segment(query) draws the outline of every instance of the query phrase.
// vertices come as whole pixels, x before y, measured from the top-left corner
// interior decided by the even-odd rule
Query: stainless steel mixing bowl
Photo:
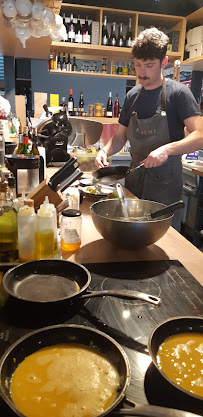
[[[128,249],[139,249],[150,245],[154,243],[162,237],[166,233],[172,222],[173,214],[167,214],[155,219],[148,221],[127,221],[123,219],[123,213],[121,204],[119,199],[110,199],[106,200],[101,200],[93,204],[90,208],[92,219],[96,228],[101,235],[116,246]],[[146,200],[140,200],[133,198],[125,198],[125,204],[127,208],[129,217],[140,217],[144,216],[148,213],[153,212],[162,208],[167,207],[163,204]]]

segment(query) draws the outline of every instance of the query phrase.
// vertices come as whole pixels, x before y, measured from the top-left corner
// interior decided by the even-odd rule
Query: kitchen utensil
[[[126,415],[160,417],[166,416],[173,417],[199,417],[192,413],[183,411],[148,405],[144,405],[130,401],[134,407],[130,409],[115,409],[124,398],[130,381],[130,366],[128,358],[121,346],[113,339],[102,332],[92,328],[84,326],[71,324],[72,325],[62,324],[53,326],[45,327],[34,331],[21,338],[8,349],[1,359],[0,364],[0,393],[3,399],[12,410],[20,417],[25,417],[17,408],[12,399],[10,391],[10,384],[12,376],[19,364],[28,356],[42,348],[59,344],[70,344],[87,346],[103,355],[115,366],[120,378],[120,387],[118,390],[116,399],[110,407],[104,412],[98,416],[102,417],[113,411],[113,415]]]
[[[84,266],[64,260],[52,259],[43,259],[41,260],[29,262],[22,264],[7,271],[3,278],[2,283],[4,288],[11,296],[23,301],[38,303],[52,303],[66,300],[71,301],[78,297],[82,298],[86,298],[111,295],[120,298],[141,299],[155,305],[159,305],[161,301],[160,298],[147,294],[135,291],[122,291],[118,290],[108,291],[89,291],[88,287],[91,281],[91,276],[89,272]]]
[[[202,401],[203,406],[203,398],[188,391],[187,391],[176,384],[159,368],[157,360],[157,354],[159,347],[165,340],[171,336],[182,333],[192,333],[190,332],[199,333],[203,333],[203,317],[187,316],[182,316],[178,317],[174,317],[162,322],[154,328],[149,337],[148,346],[149,352],[154,364],[161,375],[165,379],[177,389],[177,390],[182,392],[188,396]]]
[[[117,183],[116,186],[116,188],[118,195],[121,205],[123,213],[125,219],[127,220],[129,219],[128,215],[128,211],[126,206],[125,204],[124,193],[122,185],[119,183]]]
[[[92,174],[95,180],[95,183],[98,182],[102,184],[112,184],[125,177],[133,172],[137,169],[141,168],[145,164],[143,163],[133,168],[132,169],[127,166],[121,166],[117,165],[112,167],[107,167],[101,168],[93,172]]]
[[[181,199],[180,201],[173,203],[169,205],[164,208],[154,212],[145,214],[144,216],[133,218],[135,217],[131,218],[135,221],[143,222],[144,221],[151,221],[166,214],[168,214],[172,213],[176,210],[182,208],[184,208],[185,205],[183,201]]]
[[[107,199],[96,202],[91,206],[90,210],[93,222],[99,233],[106,239],[115,245],[127,249],[139,249],[145,247],[154,243],[162,237],[167,231],[171,224],[173,216],[172,214],[166,214],[161,218],[150,221],[139,222],[137,221],[126,221],[123,218],[123,214],[120,202],[118,199]],[[151,201],[132,198],[126,198],[125,201],[129,217],[135,218],[138,217],[143,217],[145,213],[149,213],[167,207],[163,204]]]

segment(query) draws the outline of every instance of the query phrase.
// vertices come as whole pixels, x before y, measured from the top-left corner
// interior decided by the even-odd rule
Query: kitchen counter
[[[103,238],[96,229],[91,218],[90,209],[92,201],[84,198],[83,202],[80,207],[82,212],[82,244],[79,250],[75,254],[70,253],[63,258],[68,259],[75,262],[80,263],[118,262],[153,260],[179,260],[190,273],[203,285],[203,276],[202,272],[203,268],[203,254],[172,227],[170,227],[167,233],[158,241],[154,244],[146,248],[138,250],[127,250],[115,247],[109,242],[103,239]]]

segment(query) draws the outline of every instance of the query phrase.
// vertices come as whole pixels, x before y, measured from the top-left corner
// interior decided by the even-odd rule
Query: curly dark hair
[[[169,39],[167,35],[163,32],[159,30],[155,27],[150,28],[146,29],[140,33],[138,37],[133,41],[132,46],[132,54],[134,58],[146,60],[149,59],[153,60],[154,59],[160,59],[161,62],[166,55],[168,43],[169,43]]]

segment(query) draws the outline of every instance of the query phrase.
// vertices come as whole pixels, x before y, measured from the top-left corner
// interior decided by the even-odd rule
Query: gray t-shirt
[[[184,136],[184,125],[183,121],[188,118],[193,116],[200,115],[200,110],[194,97],[189,88],[183,84],[166,78],[166,110],[169,132],[171,141],[181,140]],[[160,110],[161,100],[161,93],[162,89],[161,86],[156,89],[150,90],[143,89],[136,103],[136,110],[139,119],[144,119],[149,118],[156,114],[156,112]],[[127,93],[119,120],[120,124],[127,127],[129,123],[133,105],[138,94],[142,86],[140,85],[134,87]]]

